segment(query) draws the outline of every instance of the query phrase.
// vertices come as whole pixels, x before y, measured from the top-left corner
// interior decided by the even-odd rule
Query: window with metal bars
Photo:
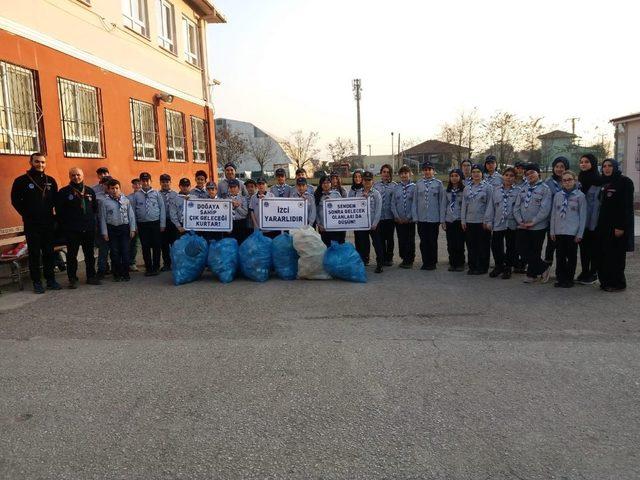
[[[35,72],[6,62],[0,61],[0,153],[28,155],[34,152],[43,150],[40,132],[40,124],[42,117],[42,111],[38,101]]]
[[[186,161],[185,143],[186,143],[184,123],[184,116],[181,112],[165,109],[166,128],[167,136],[167,157],[169,161],[183,162]]]
[[[136,100],[130,99],[130,108],[134,158],[136,160],[159,160],[158,151],[158,137],[154,105]]]
[[[104,148],[103,125],[101,112],[100,91],[96,87],[64,79],[58,77],[58,88],[60,104],[64,155],[70,157],[104,157]]]
[[[197,163],[206,163],[208,160],[208,139],[207,124],[205,120],[195,117],[191,117],[192,138],[193,144],[193,161]]]

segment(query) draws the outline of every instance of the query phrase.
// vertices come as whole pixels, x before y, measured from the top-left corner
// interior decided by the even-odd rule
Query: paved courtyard
[[[519,275],[508,281],[447,272],[441,244],[441,262],[436,272],[387,268],[364,285],[333,281],[269,281],[261,285],[242,280],[223,286],[206,275],[199,283],[173,287],[169,273],[148,279],[137,273],[131,282],[53,292],[38,296],[26,291],[0,294],[0,479],[260,479],[273,478],[318,479],[635,479],[640,478],[640,262],[637,256],[628,258],[628,291],[609,295],[590,285],[558,290],[551,285],[524,285]]]

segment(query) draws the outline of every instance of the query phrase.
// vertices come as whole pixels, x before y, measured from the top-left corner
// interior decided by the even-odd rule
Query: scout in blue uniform
[[[183,234],[185,232],[183,214],[184,216],[184,202],[189,198],[191,183],[188,178],[181,178],[179,182],[179,191],[168,206],[170,219],[178,231],[178,236]]]
[[[514,208],[514,216],[518,225],[518,230],[516,236],[516,243],[517,249],[524,258],[527,264],[527,276],[523,282],[532,283],[539,281],[545,283],[549,280],[550,267],[541,259],[541,254],[546,232],[548,228],[552,200],[550,188],[540,179],[540,169],[538,164],[526,164],[525,170],[527,179],[527,185],[519,191]]]
[[[516,173],[516,177],[514,185],[520,189],[524,188],[527,184],[526,178],[524,174],[525,162],[518,161],[514,163],[514,168]],[[526,263],[524,259],[516,247],[515,257],[516,256],[515,264],[513,269],[513,273],[522,274],[526,273]],[[517,229],[516,231],[516,237],[517,235]]]
[[[449,257],[449,266],[448,271],[460,272],[464,271],[465,257],[465,234],[462,228],[461,221],[461,216],[462,200],[465,187],[464,179],[464,175],[461,169],[452,169],[449,174],[449,181],[446,189],[445,200],[442,204],[441,210],[442,227],[446,233],[448,255]]]
[[[550,224],[550,235],[556,246],[556,281],[554,287],[573,288],[577,259],[577,253],[578,245],[582,240],[586,223],[587,213],[586,199],[581,190],[577,188],[576,181],[577,177],[574,172],[567,170],[561,176],[562,189],[553,196]]]
[[[143,257],[145,265],[145,276],[153,276],[159,274],[159,266],[161,254],[161,235],[164,231],[166,226],[166,210],[164,201],[161,194],[151,186],[151,175],[146,172],[141,172],[140,177],[141,189],[134,194],[134,202],[133,206],[136,218],[136,223],[142,245]]]
[[[275,170],[276,184],[271,187],[270,191],[275,197],[280,198],[290,198],[293,189],[290,185],[286,184],[286,174],[284,168],[279,168]]]
[[[415,190],[415,183],[411,181],[411,171],[409,167],[405,165],[399,169],[400,182],[395,187],[392,196],[392,208],[398,240],[398,248],[400,257],[402,261],[399,267],[405,269],[411,269],[415,258],[415,239],[416,227],[415,222],[412,217],[412,212]]]
[[[127,197],[121,193],[119,180],[111,179],[108,183],[108,194],[99,205],[100,230],[104,240],[108,242],[110,247],[113,277],[114,281],[129,281],[129,249],[130,239],[134,237],[137,228],[134,210]]]
[[[265,177],[260,177],[257,181],[257,192],[251,197],[248,209],[251,217],[253,230],[259,230],[259,203],[262,198],[266,198],[273,197],[273,194],[267,190],[267,183]],[[277,233],[266,231],[265,230],[264,235],[274,239]]]
[[[228,193],[228,184],[230,180],[237,180],[239,185],[239,191],[242,196],[247,196],[247,191],[245,186],[242,180],[236,178],[236,171],[237,169],[235,163],[229,162],[224,165],[224,178],[220,180],[218,186],[218,190],[220,198],[225,198]]]
[[[101,182],[102,178],[103,178],[107,177],[107,181],[111,178],[110,173],[108,168],[103,166],[96,169],[96,175],[98,180],[96,184],[91,186],[90,188],[96,192],[100,191],[100,190],[104,191],[104,187],[102,187],[102,183]]]
[[[109,244],[104,239],[97,228],[96,232],[95,245],[98,250],[97,261],[97,272],[96,277],[99,279],[103,277],[110,272],[110,269],[108,261],[109,255]],[[108,195],[108,183],[111,178],[109,175],[101,177],[97,190],[94,190],[98,204]]]
[[[488,155],[485,160],[484,167],[484,180],[493,187],[497,187],[502,186],[502,178],[500,174],[497,170],[496,157],[493,155]]]
[[[514,186],[515,180],[515,168],[509,167],[502,172],[503,186],[493,188],[487,204],[485,215],[485,227],[492,232],[491,241],[491,249],[494,260],[494,268],[490,273],[490,277],[494,278],[500,275],[503,280],[511,278],[512,269],[516,263],[516,231],[517,227],[513,211],[516,199],[520,189]]]
[[[472,183],[471,176],[471,170],[472,164],[471,160],[467,159],[466,159],[461,162],[460,163],[460,169],[462,170],[463,176],[463,180],[465,187],[471,184]]]
[[[296,179],[296,190],[292,193],[291,198],[298,198],[302,199],[306,202],[307,212],[307,225],[314,225],[316,220],[316,216],[315,201],[313,194],[310,194],[307,188],[307,181],[305,177],[300,177]]]
[[[130,255],[129,272],[137,272],[138,268],[136,262],[138,252],[139,240],[139,236],[136,231],[135,237],[130,241],[130,249],[129,251]],[[133,204],[133,196],[140,188],[140,182],[139,178],[135,178],[131,180],[131,185],[132,193],[126,196],[131,204]]]
[[[441,206],[445,199],[445,189],[441,181],[435,178],[435,171],[432,162],[424,162],[422,168],[424,177],[416,183],[412,213],[412,217],[417,223],[417,228],[420,239],[420,249],[423,263],[421,269],[424,270],[435,270],[438,257],[438,237],[441,221]]]
[[[204,170],[198,170],[195,174],[195,188],[190,192],[190,196],[195,199],[203,199],[210,198],[207,192],[206,187],[208,175]]]
[[[581,284],[592,284],[596,282],[597,278],[597,257],[596,253],[597,239],[597,234],[596,229],[598,221],[600,203],[599,196],[603,182],[603,180],[598,170],[598,162],[596,158],[593,154],[585,154],[580,158],[579,163],[580,172],[578,178],[581,191],[585,194],[587,206],[587,215],[586,226],[582,240],[579,245],[580,250],[581,272],[575,280]]]
[[[570,168],[569,162],[567,158],[563,156],[559,156],[552,161],[552,175],[544,181],[551,190],[552,200],[556,193],[562,190],[562,176],[564,172]],[[548,231],[544,259],[549,266],[553,263],[553,260],[555,248],[555,244]]]
[[[232,201],[233,213],[233,231],[225,235],[234,238],[241,244],[246,238],[248,234],[246,227],[246,219],[248,212],[247,197],[240,194],[240,182],[236,179],[231,179],[227,181],[228,193],[223,197]]]
[[[353,183],[348,195],[349,197],[358,198],[368,198],[371,220],[371,229],[366,231],[354,231],[355,247],[359,254],[365,265],[369,265],[370,245],[370,236],[373,241],[376,254],[376,273],[381,273],[384,260],[384,255],[379,230],[378,230],[382,206],[382,198],[379,192],[373,188],[373,174],[370,172],[361,173],[358,169],[353,176]]]
[[[380,194],[382,198],[382,209],[381,216],[378,228],[382,243],[384,252],[384,266],[393,266],[394,244],[394,237],[395,225],[393,213],[391,208],[392,200],[392,194],[396,184],[392,181],[393,173],[393,168],[388,164],[384,164],[380,169],[381,181],[375,182],[374,187]]]
[[[248,210],[246,227],[249,232],[253,230],[253,222],[251,206],[251,201],[257,190],[257,186],[256,182],[252,179],[245,180],[245,187],[247,190],[247,200]]]
[[[461,221],[463,230],[465,231],[468,251],[468,275],[482,275],[488,273],[490,252],[490,231],[485,228],[484,221],[487,204],[489,200],[491,186],[483,181],[482,166],[474,164],[471,171],[472,183],[464,189],[461,210]]]
[[[342,197],[338,191],[332,188],[332,181],[330,177],[326,176],[321,176],[318,187],[314,193],[316,209],[316,216],[317,226],[323,242],[328,248],[333,240],[339,243],[345,243],[345,232],[327,231],[324,228],[325,223],[324,212],[324,202],[328,200]]]
[[[169,206],[177,195],[177,192],[171,190],[171,177],[167,174],[162,174],[160,177],[160,182],[161,188],[159,192],[162,196],[165,206],[165,213],[166,217],[165,224],[165,229],[161,234],[161,249],[163,265],[160,271],[171,271],[171,264],[170,249],[177,237],[178,232],[176,226],[171,222],[170,215]]]

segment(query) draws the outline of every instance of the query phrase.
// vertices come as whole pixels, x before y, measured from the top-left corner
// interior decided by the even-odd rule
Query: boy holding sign
[[[300,198],[305,200],[307,207],[307,225],[314,225],[316,219],[316,215],[315,200],[313,194],[309,193],[307,181],[305,177],[300,177],[296,179],[296,190],[292,193],[291,198]]]
[[[380,221],[382,209],[382,197],[379,191],[373,188],[373,174],[366,170],[362,175],[363,185],[363,189],[353,189],[349,191],[349,197],[363,197],[368,199],[371,218],[371,229],[367,231],[357,230],[353,232],[356,240],[356,247],[365,265],[369,263],[370,245],[369,237],[371,237],[376,255],[376,266],[375,273],[383,272],[384,252],[382,240],[378,227]]]
[[[259,221],[257,216],[259,211],[259,203],[262,198],[266,198],[273,197],[273,194],[267,190],[267,183],[265,177],[259,177],[256,183],[257,185],[257,190],[255,194],[251,197],[249,204],[248,211],[250,215],[252,221],[253,229],[258,231],[259,227]],[[275,237],[272,232],[265,232],[265,236]]]

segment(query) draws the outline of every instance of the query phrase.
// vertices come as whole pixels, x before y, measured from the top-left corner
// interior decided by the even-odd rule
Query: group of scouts
[[[55,180],[44,173],[47,158],[39,152],[30,156],[31,170],[15,180],[11,194],[12,204],[22,216],[29,252],[29,265],[35,293],[45,293],[40,274],[40,258],[47,289],[60,289],[53,272],[53,232],[56,226],[66,240],[69,288],[77,288],[77,254],[81,246],[85,257],[87,284],[96,285],[110,272],[115,281],[129,281],[129,271],[135,271],[138,240],[141,244],[146,277],[171,269],[170,246],[184,231],[184,202],[190,198],[230,199],[233,209],[233,229],[230,233],[195,232],[210,240],[230,236],[241,242],[254,230],[259,229],[258,209],[260,198],[303,198],[307,204],[308,224],[318,229],[324,244],[345,243],[346,231],[325,230],[323,201],[348,197],[368,198],[371,221],[371,230],[354,232],[355,246],[364,263],[368,265],[372,243],[376,257],[376,274],[393,265],[394,238],[397,234],[401,268],[412,269],[415,257],[415,235],[417,230],[423,270],[435,270],[438,257],[438,236],[441,228],[446,232],[450,271],[466,273],[508,279],[515,273],[524,273],[526,283],[547,283],[556,253],[556,287],[573,287],[579,246],[582,270],[576,281],[589,285],[599,280],[601,289],[612,292],[627,288],[624,273],[626,252],[633,249],[633,185],[612,158],[603,161],[600,172],[597,160],[591,153],[580,158],[578,176],[563,156],[552,161],[552,175],[543,182],[538,164],[517,164],[498,173],[495,156],[489,155],[482,166],[466,160],[450,171],[447,185],[436,178],[433,163],[422,164],[422,178],[414,182],[409,166],[399,168],[399,182],[394,182],[392,166],[383,165],[376,183],[371,172],[355,170],[350,187],[343,187],[338,173],[322,176],[316,189],[308,184],[304,168],[296,171],[295,188],[287,184],[284,169],[275,170],[276,183],[269,188],[265,178],[243,181],[236,178],[236,167],[231,163],[224,165],[224,178],[216,185],[203,170],[196,171],[194,188],[188,178],[179,179],[177,192],[171,189],[171,177],[165,173],[159,177],[160,189],[153,188],[151,174],[144,172],[131,181],[132,194],[124,195],[121,183],[104,167],[97,169],[98,183],[92,187],[85,186],[83,170],[73,167],[69,172],[69,184],[58,191]],[[97,270],[94,261],[94,246],[98,249]],[[489,274],[490,253],[494,259],[494,267]],[[268,231],[264,234],[273,237],[281,232]],[[544,259],[541,251],[546,238]]]

